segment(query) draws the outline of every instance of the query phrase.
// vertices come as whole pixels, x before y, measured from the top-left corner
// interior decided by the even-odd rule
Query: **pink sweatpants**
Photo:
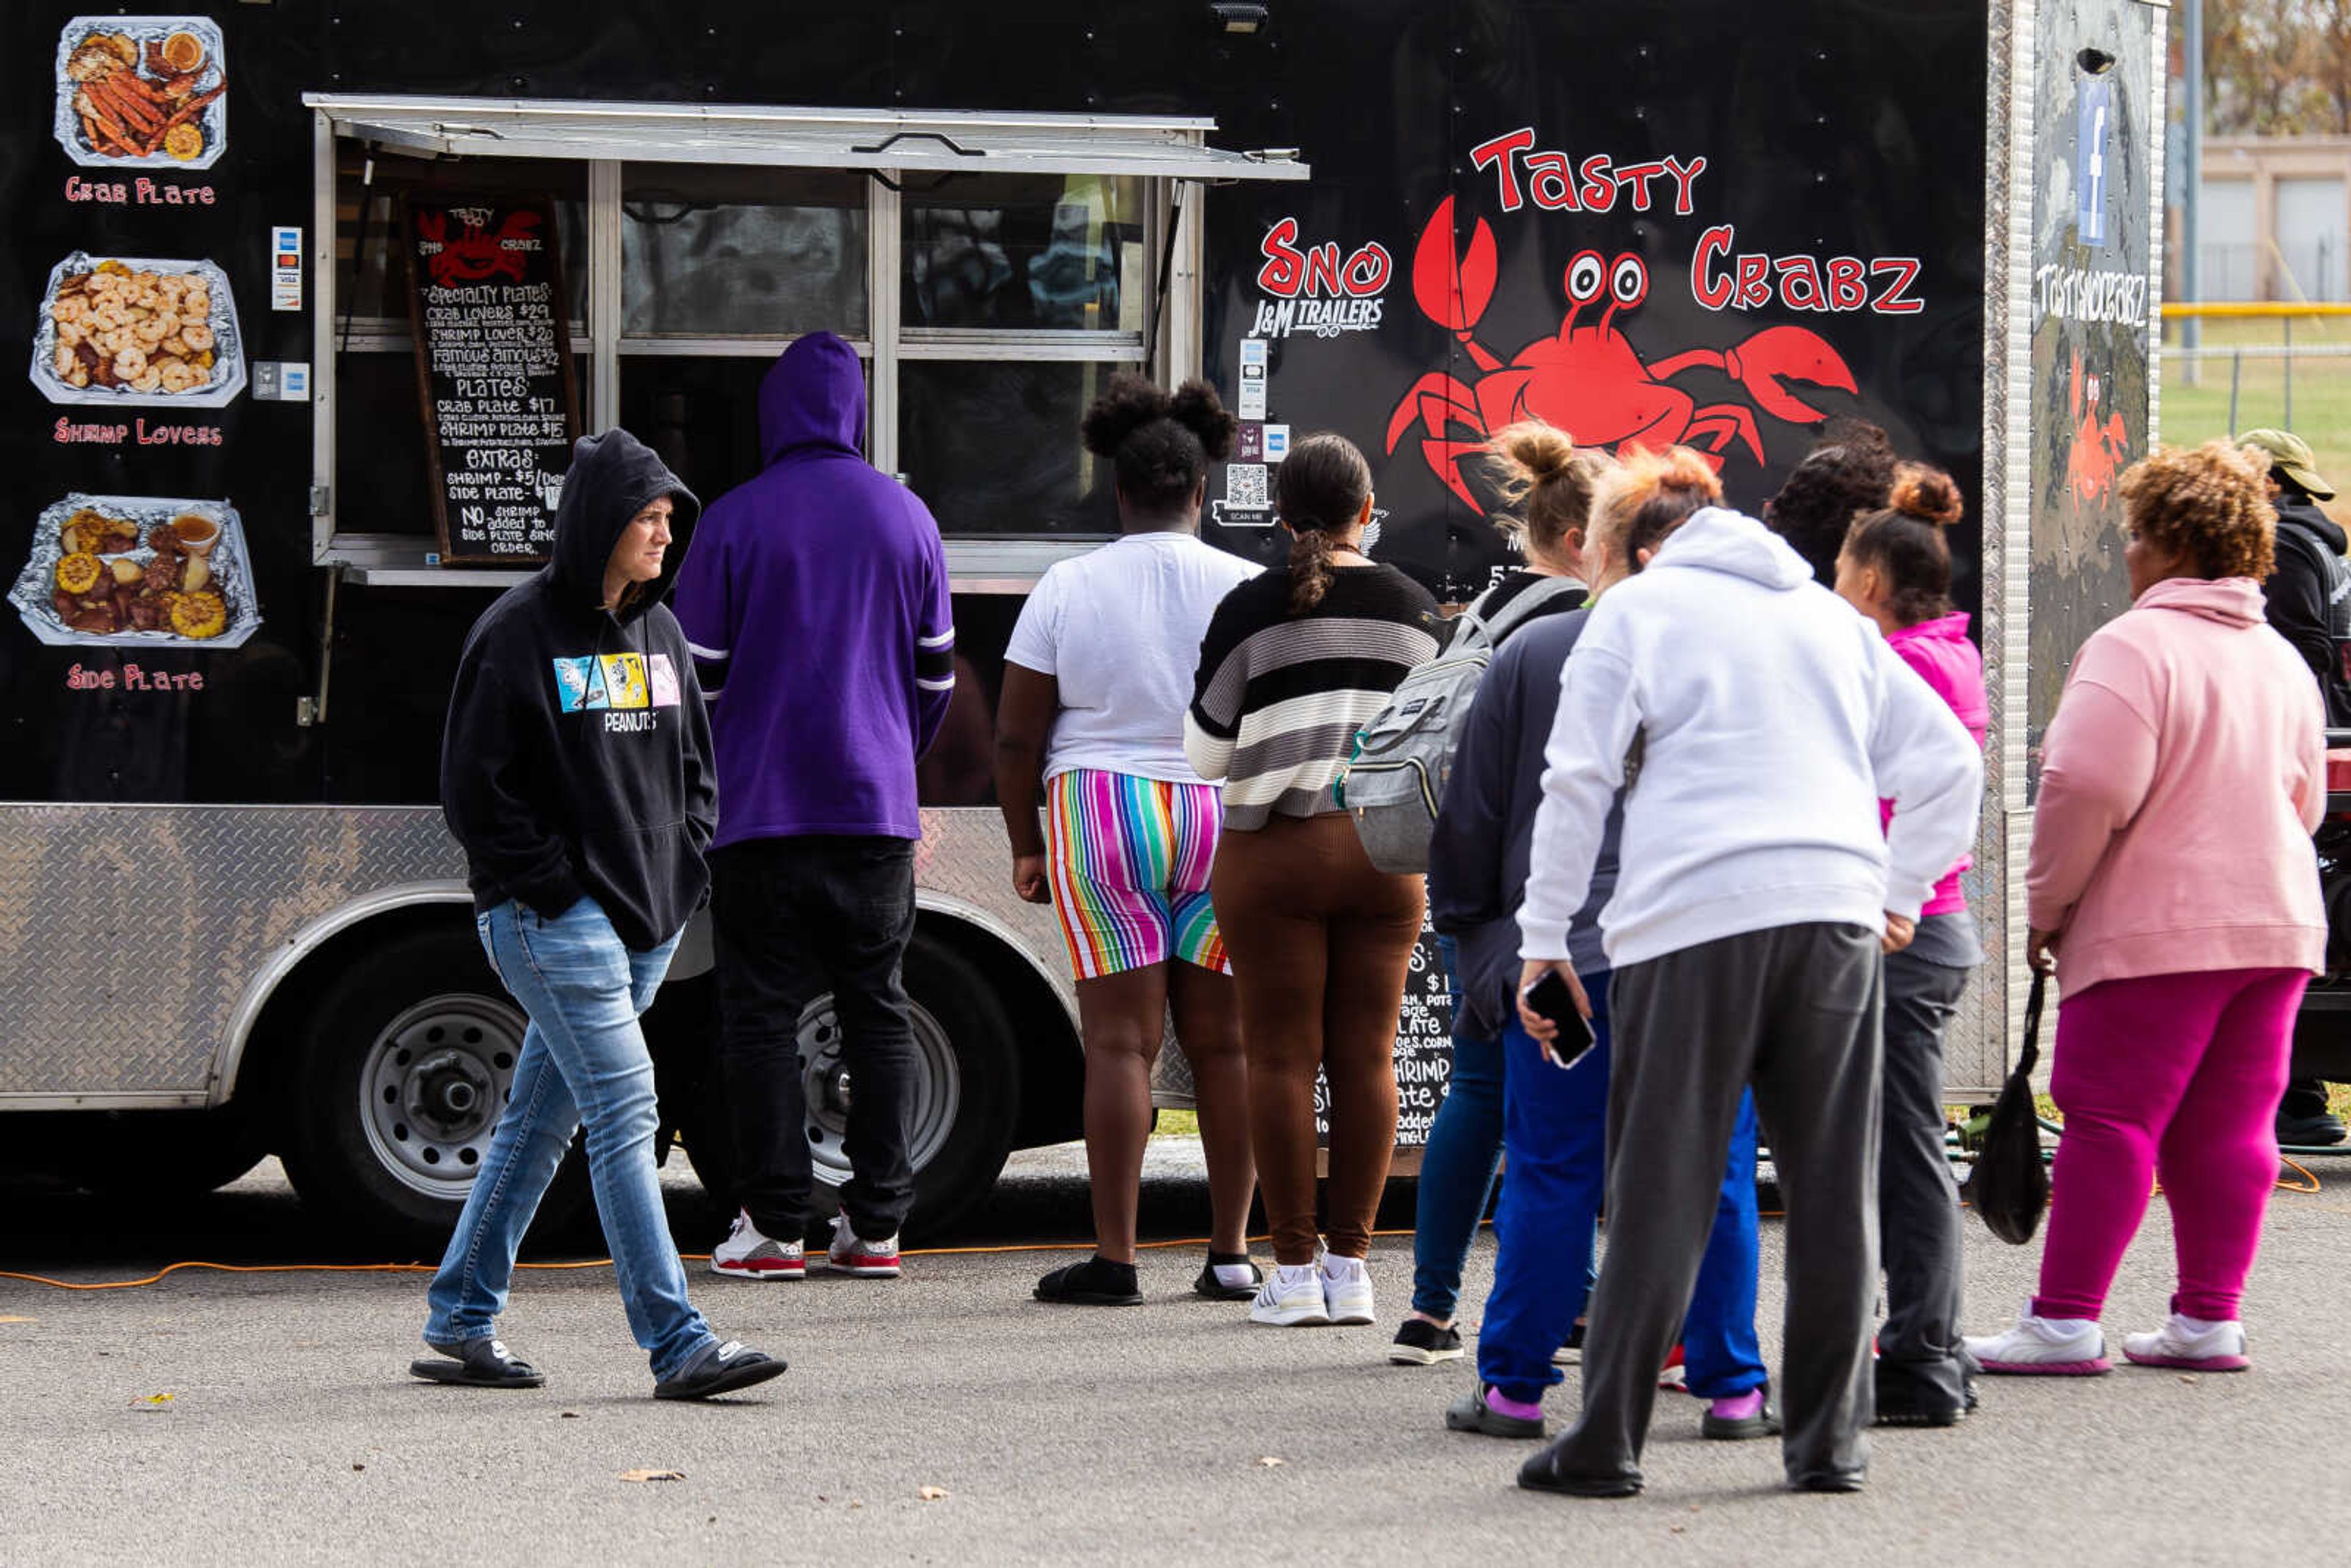
[[[2052,1318],[2098,1319],[2118,1264],[2144,1216],[2158,1174],[2173,1217],[2179,1274],[2172,1311],[2207,1321],[2235,1321],[2278,1168],[2273,1119],[2286,1082],[2293,1020],[2309,977],[2304,970],[2249,969],[2161,975],[2105,982],[2064,998],[2056,1033],[2052,1092],[2065,1119],[2053,1173],[2053,1197],[2034,1314]]]

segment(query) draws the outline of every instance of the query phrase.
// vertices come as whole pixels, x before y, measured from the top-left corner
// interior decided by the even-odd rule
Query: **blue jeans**
[[[656,1379],[672,1376],[716,1337],[688,1300],[684,1269],[668,1230],[653,1155],[657,1114],[653,1066],[637,1020],[652,1004],[677,943],[675,937],[648,953],[626,949],[600,905],[587,897],[549,920],[510,901],[477,916],[476,925],[492,966],[530,1019],[505,1111],[428,1294],[427,1342],[444,1345],[489,1333],[507,1299],[517,1248],[584,1115],[592,1188],[634,1340],[648,1352]]]
[[[1550,1359],[1584,1308],[1591,1275],[1594,1232],[1606,1186],[1605,1134],[1609,1094],[1608,973],[1580,976],[1592,1000],[1598,1045],[1571,1070],[1555,1067],[1514,1018],[1505,1027],[1504,1134],[1510,1166],[1496,1222],[1499,1251],[1478,1343],[1479,1378],[1509,1398],[1535,1403],[1563,1375]],[[1713,1226],[1684,1326],[1687,1387],[1708,1400],[1732,1396],[1768,1381],[1754,1329],[1759,1249],[1755,1178],[1757,1128],[1751,1096],[1742,1095]]]
[[[1417,1185],[1412,1309],[1443,1322],[1455,1316],[1467,1255],[1490,1199],[1502,1151],[1504,1112],[1504,1050],[1500,1041],[1455,1034],[1451,1042],[1451,1066],[1445,1097],[1431,1125]]]

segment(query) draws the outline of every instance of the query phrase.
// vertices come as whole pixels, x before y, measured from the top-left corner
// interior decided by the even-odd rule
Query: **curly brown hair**
[[[2160,448],[2125,473],[2119,484],[2129,528],[2160,546],[2184,550],[2197,575],[2208,579],[2240,578],[2265,580],[2273,568],[2275,514],[2265,496],[2267,460],[2220,439],[2192,448]]]

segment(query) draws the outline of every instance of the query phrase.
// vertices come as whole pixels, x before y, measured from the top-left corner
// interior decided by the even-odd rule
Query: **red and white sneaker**
[[[899,1242],[896,1234],[882,1240],[869,1240],[857,1237],[845,1214],[833,1217],[833,1235],[828,1249],[827,1260],[832,1270],[864,1278],[899,1278],[902,1273]]]
[[[784,1241],[766,1237],[757,1228],[746,1211],[738,1211],[727,1239],[714,1249],[709,1264],[711,1271],[721,1276],[768,1281],[806,1279],[805,1248],[799,1239]]]
[[[1657,1387],[1660,1391],[1687,1393],[1684,1345],[1677,1342],[1672,1348],[1658,1376]]]

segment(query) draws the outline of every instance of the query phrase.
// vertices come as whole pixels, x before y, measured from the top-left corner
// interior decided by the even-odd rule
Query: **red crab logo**
[[[449,213],[429,212],[417,214],[416,225],[433,283],[443,287],[465,285],[503,275],[520,284],[527,278],[527,253],[539,249],[540,214],[527,211],[508,214],[494,233],[486,227],[486,212],[454,208]],[[454,237],[448,234],[450,216],[458,219],[458,231]]]
[[[1492,433],[1514,422],[1536,417],[1571,434],[1579,443],[1619,451],[1687,444],[1699,447],[1718,467],[1734,443],[1742,444],[1760,465],[1765,457],[1754,410],[1737,402],[1702,404],[1667,381],[1693,368],[1721,370],[1740,384],[1759,408],[1779,421],[1809,425],[1825,416],[1785,388],[1790,380],[1855,393],[1854,376],[1834,347],[1811,330],[1791,326],[1769,327],[1729,350],[1695,350],[1646,362],[1614,324],[1618,312],[1637,308],[1646,298],[1649,278],[1643,260],[1629,253],[1607,264],[1595,250],[1574,256],[1565,275],[1568,310],[1557,334],[1524,346],[1507,365],[1473,340],[1472,333],[1490,300],[1498,275],[1495,240],[1485,219],[1476,221],[1465,251],[1455,250],[1452,197],[1439,203],[1416,247],[1412,287],[1420,310],[1459,340],[1481,374],[1468,384],[1446,372],[1429,372],[1414,384],[1393,411],[1386,438],[1390,454],[1416,423],[1423,427],[1422,455],[1437,476],[1472,507],[1484,510],[1462,478],[1460,462],[1479,452]],[[1606,298],[1595,324],[1578,324],[1581,315]]]
[[[2101,419],[2097,410],[2104,392],[2100,378],[2093,371],[2085,379],[2082,357],[2076,352],[2071,363],[2071,414],[2074,432],[2067,463],[2068,483],[2078,506],[2098,504],[2111,487],[2128,449],[2128,429],[2119,413],[2110,413]]]

